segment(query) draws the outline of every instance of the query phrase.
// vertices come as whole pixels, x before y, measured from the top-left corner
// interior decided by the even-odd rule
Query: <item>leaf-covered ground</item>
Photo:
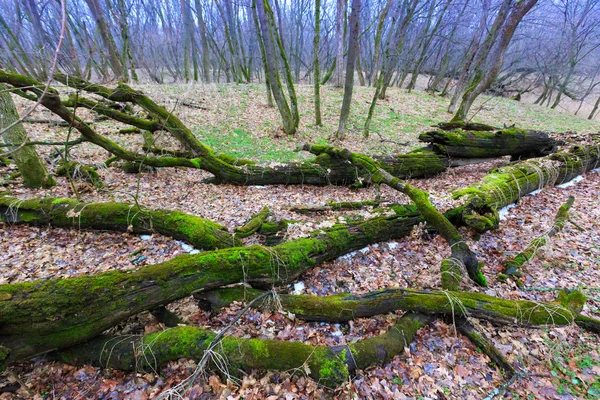
[[[484,271],[490,284],[487,294],[516,299],[552,300],[559,288],[580,288],[589,298],[583,313],[600,317],[600,172],[596,171],[570,187],[545,189],[533,196],[527,196],[507,212],[499,230],[475,238],[465,231],[471,247],[485,263]],[[251,373],[237,386],[211,374],[198,381],[187,396],[191,398],[372,398],[483,399],[506,382],[496,367],[464,337],[455,334],[453,325],[438,321],[422,329],[408,349],[388,364],[365,370],[335,392],[322,387],[297,371]],[[331,201],[374,199],[376,191],[372,188],[355,191],[341,187],[240,187],[202,183],[210,175],[198,170],[162,169],[155,173],[126,174],[114,167],[99,171],[106,188],[99,191],[87,184],[77,184],[77,192],[83,200],[137,201],[147,207],[180,210],[214,220],[232,230],[268,204],[278,218],[298,220],[287,229],[288,240],[345,218],[368,218],[370,211],[301,215],[288,210],[291,205],[319,205]],[[225,86],[215,87],[144,87],[156,99],[172,106],[205,142],[224,152],[266,162],[299,159],[307,155],[290,152],[300,141],[323,142],[334,129],[342,92],[325,87],[325,128],[313,128],[309,87],[299,87],[303,123],[297,138],[279,137],[277,112],[264,106],[262,86]],[[88,232],[55,228],[0,225],[0,284],[137,267],[160,262],[192,249],[159,234],[141,236],[106,232]],[[523,374],[503,394],[508,398],[563,399],[600,397],[600,338],[574,327],[537,329],[499,328],[485,323],[479,324],[501,351]],[[313,269],[289,289],[321,296],[344,291],[359,293],[386,287],[439,288],[439,264],[450,252],[442,238],[428,236],[419,228],[402,240],[374,245]],[[74,398],[141,399],[152,398],[185,379],[196,368],[192,360],[178,360],[158,370],[127,374],[90,367],[79,368],[38,358],[14,366],[9,374],[0,379],[0,387],[19,382],[18,392],[0,394],[0,398]],[[364,140],[359,131],[368,106],[370,90],[359,87],[352,119],[354,126],[343,146],[371,153],[403,152],[417,145],[416,136],[430,124],[446,117],[442,109],[448,101],[424,94],[392,90],[390,98],[379,107],[370,138]],[[394,314],[353,321],[347,324],[306,323],[266,310],[250,310],[228,333],[242,337],[274,338],[332,345],[352,342],[384,332],[398,316]],[[497,124],[518,122],[520,126],[556,131],[575,130],[588,140],[586,133],[600,130],[600,124],[542,108],[494,98],[484,104],[474,120]],[[571,212],[574,221],[552,240],[552,245],[527,265],[522,287],[496,281],[496,276],[506,259],[550,227],[556,210],[571,194],[577,198]],[[411,182],[431,193],[434,204],[443,210],[456,204],[449,196],[453,190],[475,182],[506,159],[489,163],[452,169],[435,178]],[[243,307],[237,303],[217,313],[201,311],[190,297],[168,306],[193,325],[222,330]],[[65,178],[58,178],[58,185],[50,190],[25,190],[18,179],[5,188],[20,198],[48,196],[75,197],[73,190]],[[149,314],[141,314],[110,330],[114,333],[145,333],[165,328]],[[91,165],[107,158],[106,151],[83,144],[72,152],[73,159]],[[27,126],[33,139],[65,140],[66,129],[33,124]],[[115,135],[118,125],[99,121],[98,130],[129,146],[141,147],[139,135]],[[409,198],[383,187],[382,196],[390,202],[407,203]],[[184,98],[197,100],[205,109],[185,108],[176,102]],[[0,168],[3,179],[16,168],[11,165]],[[51,162],[51,147],[39,150]],[[35,118],[48,118],[47,112],[36,111]],[[174,145],[171,141],[161,137],[161,144]],[[560,136],[571,140],[576,134]],[[247,242],[261,241],[253,236]]]

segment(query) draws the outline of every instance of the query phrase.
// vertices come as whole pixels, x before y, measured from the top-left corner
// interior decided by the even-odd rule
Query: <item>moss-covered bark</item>
[[[74,199],[62,198],[51,198],[23,200],[3,195],[0,199],[0,220],[9,223],[24,223],[38,225],[48,225],[71,228],[107,230],[123,232],[146,233],[157,232],[186,242],[197,248],[206,250],[236,246],[240,244],[224,227],[206,219],[177,211],[155,210],[140,208],[134,204],[112,202],[102,203],[83,203]]]
[[[459,129],[452,131],[438,130],[420,134],[419,140],[430,144],[435,152],[450,157],[476,158],[495,157],[510,155],[514,158],[544,156],[555,152],[557,147],[556,141],[548,136],[545,132],[513,128],[491,131],[467,131]]]
[[[569,325],[574,323],[585,301],[585,297],[579,292],[574,292],[559,301],[553,303],[524,300],[507,300],[481,293],[439,290],[420,290],[389,288],[358,295],[346,293],[328,296],[293,295],[285,294],[279,295],[282,307],[301,319],[312,321],[343,322],[358,318],[368,317],[400,310],[433,315],[443,315],[461,317],[471,317],[485,320],[498,324],[526,326]],[[261,291],[240,287],[220,289],[196,295],[212,307],[219,308],[227,305],[234,301],[250,300],[260,295]]]
[[[411,343],[418,329],[430,322],[430,317],[409,313],[404,316],[384,334],[344,346],[331,347],[310,345],[297,342],[274,340],[244,339],[228,336],[223,338],[214,351],[225,357],[230,372],[236,374],[238,370],[263,369],[284,371],[296,369],[300,372],[308,374],[319,383],[328,387],[334,387],[344,383],[355,370],[386,362],[402,352],[405,346]],[[85,344],[60,351],[53,354],[53,358],[72,364],[87,364],[124,370],[148,371],[153,370],[169,361],[185,358],[200,360],[217,334],[203,329],[191,327],[179,327],[141,336],[113,337],[99,337]]]
[[[11,156],[20,172],[25,185],[32,187],[48,187],[53,186],[55,182],[51,175],[47,172],[46,167],[33,146],[21,146],[27,139],[27,134],[21,122],[19,122],[19,116],[13,101],[8,87],[0,82],[0,131],[6,130],[0,137],[5,144],[9,145],[8,150],[12,152]]]
[[[59,164],[56,173],[59,176],[63,176],[71,178],[71,179],[84,181],[90,183],[95,187],[99,189],[104,187],[103,183],[99,175],[94,167],[89,166],[78,163],[79,162],[70,161],[64,162],[64,161]]]
[[[537,251],[545,246],[551,238],[561,231],[568,220],[568,213],[574,202],[574,197],[570,196],[565,204],[561,205],[555,217],[553,225],[548,232],[532,240],[529,245],[506,263],[504,271],[505,275],[513,275],[517,276],[521,275],[519,269],[536,255]]]
[[[600,166],[600,146],[576,146],[567,151],[555,153],[548,156],[520,162],[497,169],[484,177],[480,182],[454,192],[452,197],[464,199],[465,203],[462,213],[465,223],[474,229],[481,232],[498,227],[499,220],[497,210],[515,202],[524,195],[547,186],[553,186],[567,182],[584,173]]]
[[[11,353],[7,361],[13,361],[56,348],[63,348],[92,338],[131,315],[166,304],[200,290],[214,289],[226,285],[245,281],[259,288],[288,283],[313,266],[373,243],[407,235],[419,220],[419,215],[412,210],[407,209],[393,216],[376,218],[354,225],[337,225],[325,231],[320,230],[310,237],[288,242],[272,247],[255,246],[224,249],[192,255],[182,255],[165,262],[125,272],[114,271],[88,276],[13,284],[0,285],[0,345],[9,348]],[[27,218],[36,218],[31,213]],[[50,205],[50,211],[55,207]]]
[[[480,267],[475,254],[471,251],[454,225],[429,202],[429,194],[395,177],[381,167],[379,163],[367,156],[361,154],[353,153],[346,149],[332,147],[330,146],[304,144],[302,149],[318,155],[326,154],[332,157],[349,162],[357,168],[364,170],[373,184],[385,184],[409,196],[427,223],[431,226],[446,240],[452,251],[452,259],[464,264],[472,280],[483,286],[487,285],[485,277],[480,271]]]
[[[252,216],[250,220],[245,224],[241,227],[235,228],[234,232],[236,237],[241,238],[245,238],[250,236],[259,230],[268,217],[271,215],[271,212],[266,205],[260,212]]]

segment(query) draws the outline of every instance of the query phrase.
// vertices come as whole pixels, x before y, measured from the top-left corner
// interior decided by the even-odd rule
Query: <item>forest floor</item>
[[[550,188],[526,197],[504,214],[500,229],[476,237],[462,232],[485,265],[483,271],[490,285],[488,289],[467,286],[471,290],[512,299],[552,300],[560,288],[577,288],[589,296],[583,313],[600,318],[600,171],[595,170],[573,184]],[[404,353],[387,364],[360,371],[350,382],[333,392],[296,372],[255,372],[246,376],[239,387],[210,373],[195,384],[188,398],[288,398],[483,399],[506,382],[499,370],[464,337],[456,334],[453,325],[438,321],[422,329]],[[278,218],[299,220],[288,228],[288,240],[358,212],[330,212],[307,216],[290,212],[289,206],[375,198],[374,188],[353,190],[343,187],[285,186],[243,187],[202,183],[210,174],[191,169],[161,169],[154,173],[127,174],[116,168],[99,170],[106,187],[100,191],[86,184],[76,185],[77,195],[84,201],[136,201],[149,208],[176,209],[211,219],[233,230],[267,204]],[[298,86],[302,126],[295,137],[286,137],[280,132],[277,111],[265,106],[263,85],[179,86],[143,86],[145,91],[183,119],[204,142],[223,152],[268,163],[300,159],[309,155],[292,152],[299,142],[325,143],[336,127],[342,92],[329,86],[323,88],[324,128],[314,127],[310,86]],[[67,277],[115,269],[129,269],[166,260],[193,249],[162,235],[137,235],[0,224],[0,284],[56,277]],[[530,329],[503,327],[479,324],[509,361],[522,373],[502,396],[509,398],[553,399],[594,398],[600,397],[600,337],[581,330],[576,326]],[[450,253],[444,241],[415,229],[408,238],[370,246],[313,269],[289,288],[298,292],[319,295],[343,292],[361,293],[386,287],[440,288],[439,264]],[[0,399],[36,397],[51,399],[141,399],[154,398],[192,373],[196,363],[181,359],[155,371],[127,373],[90,367],[76,367],[39,358],[13,366],[9,375],[0,379],[0,386],[18,379],[23,386],[15,393],[0,394]],[[353,106],[350,129],[342,145],[353,150],[376,154],[402,153],[418,146],[417,136],[435,122],[449,119],[445,110],[448,100],[417,92],[391,89],[389,98],[379,105],[369,139],[361,135],[371,90],[358,87]],[[398,317],[394,314],[356,320],[347,324],[306,323],[277,312],[251,310],[228,332],[235,336],[295,340],[313,344],[337,345],[352,342],[384,332]],[[552,131],[565,140],[591,139],[588,134],[600,131],[600,123],[548,109],[499,98],[484,98],[476,104],[474,121]],[[552,241],[552,245],[527,265],[522,286],[495,280],[505,260],[551,227],[554,215],[570,194],[576,196],[571,217],[582,230],[570,223]],[[452,191],[478,181],[492,168],[508,161],[503,160],[451,169],[435,178],[410,181],[431,194],[433,203],[443,210],[456,205],[450,196]],[[243,307],[237,303],[217,313],[201,311],[192,299],[184,299],[170,306],[189,324],[219,330],[228,324]],[[18,197],[76,197],[66,178],[58,178],[58,185],[48,190],[25,189],[19,180],[4,187]],[[112,329],[112,333],[145,333],[165,328],[146,312]],[[72,151],[72,159],[93,165],[109,157],[103,149],[83,144]],[[26,124],[32,139],[64,140],[68,130],[40,124]],[[116,134],[117,124],[99,121],[97,128],[117,141],[139,149],[142,143],[139,135]],[[382,188],[382,196],[389,201],[408,204],[407,196]],[[0,180],[15,170],[11,165],[0,168]],[[192,100],[202,108],[183,107],[182,100]],[[33,118],[49,118],[48,112],[36,111]],[[52,162],[50,147],[39,152]],[[260,242],[261,237],[250,237],[246,243]],[[19,100],[21,112],[26,104]],[[163,145],[173,145],[166,138]]]

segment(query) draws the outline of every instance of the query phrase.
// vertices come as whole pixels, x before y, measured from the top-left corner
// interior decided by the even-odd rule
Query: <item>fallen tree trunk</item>
[[[513,128],[492,131],[470,131],[456,130],[452,131],[438,130],[420,134],[419,140],[430,144],[433,151],[451,158],[455,157],[472,158],[512,156],[513,160],[522,157],[530,158],[548,155],[556,151],[557,143],[546,132]]]
[[[126,113],[82,97],[71,98],[63,103],[56,89],[50,88],[46,91],[44,85],[32,78],[0,70],[0,81],[12,85],[17,93],[32,101],[31,92],[40,99],[41,104],[60,117],[70,126],[78,130],[86,141],[97,145],[125,161],[141,163],[153,167],[177,167],[196,168],[208,171],[215,176],[215,182],[245,185],[298,184],[323,185],[348,185],[368,180],[368,176],[360,175],[343,161],[323,155],[312,161],[267,166],[257,165],[238,165],[231,162],[232,157],[225,157],[218,155],[210,148],[199,141],[186,125],[174,115],[142,93],[120,83],[115,90],[85,81],[81,79],[56,73],[55,78],[70,87],[98,95],[108,100],[134,104],[142,108],[151,119],[138,118]],[[171,133],[183,146],[189,157],[150,156],[128,150],[98,133],[82,120],[74,115],[68,107],[76,105],[93,109],[114,119],[145,130],[163,129]],[[456,161],[431,151],[418,150],[410,153],[393,156],[373,157],[377,160],[378,166],[395,177],[402,179],[432,176],[444,171],[447,167],[456,165]],[[458,164],[464,164],[464,160]]]
[[[508,300],[480,293],[438,290],[418,290],[395,288],[389,288],[358,295],[344,293],[328,296],[293,295],[283,294],[278,296],[283,309],[294,314],[296,318],[309,321],[340,322],[383,314],[399,310],[416,312],[426,314],[477,318],[501,325],[535,326],[558,325],[569,325],[574,323],[585,302],[585,296],[576,290],[565,297],[559,297],[560,302],[547,303],[524,300]],[[264,293],[259,290],[241,287],[223,288],[194,295],[215,310],[228,305],[234,301],[249,301]]]
[[[533,258],[539,249],[544,247],[548,243],[551,238],[561,231],[568,220],[568,212],[574,202],[574,197],[570,196],[565,204],[561,205],[555,217],[554,223],[549,231],[533,240],[527,247],[506,263],[505,267],[504,274],[510,276],[519,276],[522,274],[518,271],[523,265]]]
[[[454,192],[453,199],[464,199],[464,207],[462,211],[462,216],[465,223],[472,228],[480,232],[495,228],[500,224],[497,210],[515,202],[525,195],[548,186],[554,186],[567,182],[580,175],[596,168],[600,165],[600,145],[595,146],[575,146],[568,151],[560,152],[543,157],[520,162],[500,168],[485,176],[480,182]]]
[[[384,184],[410,197],[429,225],[434,228],[446,241],[451,248],[452,256],[446,263],[460,262],[465,266],[471,279],[481,286],[487,286],[486,280],[480,270],[480,266],[477,259],[453,224],[430,203],[429,194],[393,176],[383,169],[372,159],[364,155],[353,153],[348,150],[329,146],[304,144],[303,149],[317,155],[327,154],[341,160],[346,160],[356,167],[364,170],[368,174],[370,181],[376,184]]]
[[[0,345],[10,350],[4,362],[11,362],[54,349],[60,349],[88,340],[125,319],[142,311],[152,309],[189,295],[195,291],[213,289],[226,285],[244,281],[259,287],[270,287],[290,282],[315,265],[361,248],[369,244],[401,237],[409,234],[413,226],[419,222],[421,216],[408,206],[403,214],[374,218],[355,225],[337,225],[328,230],[316,232],[312,237],[299,239],[271,247],[256,246],[231,248],[190,255],[182,255],[165,262],[129,271],[112,271],[89,276],[0,285]]]
[[[344,383],[354,371],[389,361],[396,355],[401,353],[412,340],[419,329],[431,321],[431,317],[420,314],[407,313],[384,334],[346,345],[332,347],[311,345],[295,342],[276,340],[243,339],[230,336],[223,337],[218,347],[218,353],[227,360],[228,373],[236,374],[238,370],[249,371],[253,369],[286,371],[295,369],[310,376],[319,383],[328,387],[334,387]],[[183,357],[200,360],[215,337],[215,333],[203,329],[191,327],[178,327],[155,333],[139,336],[98,337],[82,345],[63,350],[53,354],[53,358],[72,364],[87,364],[130,371],[156,370],[160,365]]]
[[[231,247],[240,245],[241,241],[235,239],[224,227],[206,219],[177,211],[145,209],[133,204],[111,202],[103,203],[82,203],[74,199],[60,198],[51,198],[22,200],[14,197],[0,196],[0,221],[11,224],[22,223],[70,228],[106,230],[122,232],[147,233],[157,232],[186,242],[197,248],[206,250]]]

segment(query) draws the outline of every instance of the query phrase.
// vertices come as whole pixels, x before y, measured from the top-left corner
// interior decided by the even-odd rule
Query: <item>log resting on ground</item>
[[[376,184],[384,184],[410,197],[429,225],[436,229],[439,234],[443,237],[451,248],[452,256],[446,263],[462,263],[466,268],[471,279],[482,287],[487,285],[485,277],[481,272],[477,257],[470,249],[454,225],[429,202],[429,194],[393,176],[382,168],[378,163],[368,156],[351,152],[345,149],[322,145],[303,144],[302,149],[318,155],[327,154],[341,160],[345,160],[355,167],[364,170],[370,181]]]
[[[545,187],[559,185],[600,166],[600,145],[575,146],[566,151],[560,152],[547,156],[519,162],[494,170],[483,178],[480,182],[454,192],[452,197],[464,200],[464,207],[462,211],[462,218],[467,225],[481,233],[498,227],[499,221],[498,210],[510,204],[514,203],[527,194]]]
[[[177,211],[171,211],[158,209],[154,210],[142,208],[134,204],[112,202],[96,203],[83,203],[74,199],[62,198],[49,198],[24,200],[7,196],[0,196],[0,221],[11,224],[25,223],[35,225],[50,225],[56,227],[84,229],[106,230],[122,232],[145,233],[151,233],[155,232],[184,241],[199,249],[209,250],[237,246],[241,244],[240,240],[233,237],[226,228],[207,219]]]
[[[77,105],[89,108],[97,108],[94,101],[83,98],[72,98],[63,102],[55,89],[49,88],[41,99],[41,104],[80,132],[85,140],[101,147],[125,161],[142,163],[152,167],[181,167],[202,169],[213,174],[215,183],[228,183],[244,185],[295,184],[326,185],[348,185],[363,181],[365,177],[357,174],[355,168],[348,168],[347,164],[323,155],[311,161],[266,166],[260,165],[238,165],[232,162],[233,157],[224,157],[217,154],[209,147],[200,142],[187,126],[173,114],[141,92],[121,83],[114,89],[91,83],[78,78],[57,73],[54,78],[71,87],[98,95],[108,100],[134,104],[142,108],[151,119],[139,118],[108,107],[97,109],[117,120],[147,130],[165,129],[183,146],[189,157],[150,156],[128,150],[106,137],[100,135],[88,124],[74,115],[69,106]],[[380,167],[395,177],[403,179],[432,176],[444,171],[449,166],[456,165],[456,161],[431,151],[418,150],[410,153],[393,156],[374,156]],[[0,81],[12,85],[14,93],[22,95],[31,100],[35,96],[40,97],[46,86],[30,77],[0,70]],[[496,153],[482,156],[496,156]]]
[[[425,314],[475,318],[489,321],[499,325],[536,326],[569,325],[574,323],[585,302],[585,297],[581,292],[575,291],[558,297],[556,302],[538,302],[526,300],[508,300],[480,293],[438,290],[419,290],[396,288],[389,288],[358,295],[347,293],[325,296],[279,294],[279,299],[283,309],[294,314],[296,318],[309,321],[328,322],[346,322],[350,320],[378,315],[400,310],[417,312]],[[234,301],[249,301],[264,293],[260,290],[238,286],[229,288],[222,288],[194,295],[214,310],[228,305]]]
[[[0,285],[0,345],[11,350],[5,361],[11,362],[54,349],[64,348],[88,340],[125,319],[142,311],[151,310],[189,295],[196,291],[213,289],[226,285],[246,281],[254,286],[268,288],[290,282],[314,266],[370,244],[406,236],[422,218],[411,206],[398,210],[394,216],[379,217],[355,224],[340,224],[326,230],[319,230],[310,237],[295,240],[272,247],[255,246],[230,248],[189,255],[181,255],[163,263],[141,267],[130,271],[113,271],[78,277]]]
[[[565,204],[561,205],[556,215],[552,226],[548,232],[536,238],[524,249],[506,263],[504,273],[506,275],[521,276],[519,269],[536,255],[537,251],[545,246],[550,240],[554,236],[561,231],[568,220],[568,212],[574,202],[574,196],[570,196]]]
[[[310,345],[297,342],[278,340],[245,339],[228,336],[224,337],[214,350],[226,359],[228,372],[235,376],[238,370],[249,371],[254,369],[288,371],[295,370],[309,375],[318,382],[328,387],[334,387],[347,382],[351,374],[358,370],[389,361],[396,355],[401,354],[405,347],[411,343],[418,330],[431,321],[431,317],[422,314],[408,313],[402,317],[384,334],[349,344],[331,347]],[[201,359],[215,337],[215,333],[195,327],[179,327],[141,336],[120,336],[112,337],[100,336],[84,344],[56,352],[52,357],[70,364],[88,364],[130,371],[156,371],[158,367],[170,361],[182,358]]]
[[[556,151],[557,147],[556,141],[548,136],[546,132],[513,128],[494,131],[468,131],[458,130],[450,131],[438,130],[420,134],[419,140],[430,144],[433,151],[451,158],[455,157],[464,158],[499,157],[509,155],[514,159],[545,156]]]

